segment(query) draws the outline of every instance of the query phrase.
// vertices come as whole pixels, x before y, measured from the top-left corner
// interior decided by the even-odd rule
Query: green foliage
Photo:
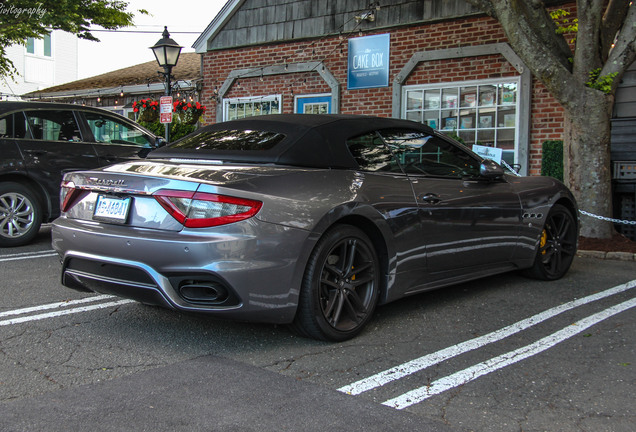
[[[177,140],[189,134],[197,129],[197,125],[192,125],[179,122],[170,123],[170,141],[172,142]],[[158,136],[165,136],[165,125],[157,121],[154,122],[139,122],[139,124],[152,132]]]
[[[555,22],[557,26],[556,33],[561,35],[569,33],[578,33],[578,19],[571,19],[566,18],[571,14],[563,9],[558,9],[550,12],[550,16]],[[601,77],[600,74],[601,68],[590,71],[589,78],[590,78],[586,85],[591,88],[599,90],[607,94],[612,93],[612,86],[614,79],[618,74],[618,73],[609,74]],[[567,58],[572,64],[573,62],[573,58]],[[570,41],[575,42],[576,38]]]
[[[95,41],[99,41],[90,31],[90,27],[99,26],[108,29],[114,29],[133,25],[133,13],[127,11],[128,3],[121,0],[100,0],[96,1],[76,0],[42,0],[38,1],[28,0],[11,0],[0,3],[0,77],[12,77],[16,72],[14,65],[6,56],[6,47],[17,44],[25,45],[29,37],[40,39],[54,30],[59,29],[76,35],[80,38]],[[138,10],[142,14],[148,14],[147,10]]]
[[[599,90],[609,95],[612,91],[612,85],[615,79],[618,74],[618,72],[602,76],[600,76],[601,68],[592,70],[589,74],[589,81],[585,83],[588,87]]]
[[[571,20],[567,18],[571,13],[561,9],[550,11],[550,16],[555,22],[557,26],[556,34],[577,33],[578,31],[578,18]]]
[[[557,140],[550,140],[544,142],[542,146],[542,163],[541,176],[549,176],[558,179],[559,181],[563,181],[563,141]]]

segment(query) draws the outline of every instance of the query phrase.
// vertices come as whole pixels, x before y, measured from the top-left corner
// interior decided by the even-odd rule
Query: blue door
[[[331,95],[326,95],[324,96],[316,96],[298,97],[296,100],[296,112],[302,114],[304,113],[309,114],[331,114]]]

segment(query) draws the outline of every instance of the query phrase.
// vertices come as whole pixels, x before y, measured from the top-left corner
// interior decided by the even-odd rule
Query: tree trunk
[[[613,98],[595,90],[587,89],[582,97],[575,103],[571,103],[565,108],[564,159],[564,179],[566,184],[574,194],[578,202],[579,209],[597,215],[608,217],[612,217],[612,201],[610,155],[610,121]],[[581,237],[610,239],[614,232],[613,224],[585,215],[581,215]]]

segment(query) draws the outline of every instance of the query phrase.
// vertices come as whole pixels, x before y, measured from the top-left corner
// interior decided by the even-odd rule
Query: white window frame
[[[245,115],[230,118],[230,104],[247,104],[251,103],[274,102],[278,102],[278,112],[272,113],[273,114],[278,114],[282,113],[282,97],[281,93],[276,95],[260,96],[250,97],[228,98],[223,98],[223,121],[227,121],[231,119],[237,119],[246,118],[254,115],[246,116]],[[256,114],[257,115],[264,115],[269,113],[264,113]],[[243,109],[243,114],[245,114],[245,106]]]
[[[44,38],[28,38],[33,40],[33,44],[34,52],[29,54],[26,44],[24,47],[26,56],[38,58],[42,59],[53,60],[55,55],[55,45],[54,34],[52,31],[49,35],[51,47],[51,53],[49,56],[45,55],[44,50]]]
[[[330,93],[319,93],[317,94],[307,94],[295,95],[294,98],[294,113],[298,113],[298,101],[299,99],[322,98],[327,97],[332,98],[332,94]],[[313,104],[313,103],[308,105],[319,105],[325,103],[323,102],[318,102],[320,103]],[[331,101],[329,102],[328,103],[328,107],[332,107],[332,101]],[[329,113],[330,115],[333,111],[333,108]]]
[[[514,130],[514,138],[513,149],[504,149],[504,160],[508,154],[507,163],[520,164],[519,151],[519,132],[521,109],[520,99],[521,93],[521,76],[492,79],[448,82],[419,85],[402,86],[402,109],[401,118],[410,119],[426,124],[427,114],[432,114],[436,109],[438,113],[436,120],[437,124],[431,124],[431,126],[443,133],[464,137],[473,132],[473,140],[467,140],[466,145],[471,148],[473,144],[478,144],[479,138],[479,131],[493,131],[494,136],[493,143],[496,148],[499,131]],[[482,87],[493,86],[497,87],[505,84],[516,84],[515,98],[514,103],[502,103],[500,98],[496,95],[492,106],[481,105],[479,90],[476,94],[474,106],[461,107],[461,89],[471,87],[478,89]],[[415,91],[422,91],[422,95],[431,90],[439,90],[439,107],[427,109],[423,96],[422,105],[418,108],[409,107],[408,93]],[[457,90],[457,105],[453,108],[443,106],[443,89]],[[502,113],[506,109],[514,108],[514,127],[507,126],[505,122],[497,118],[500,109]],[[484,112],[483,118],[488,116],[484,113],[493,112],[492,127],[479,127],[479,113]],[[444,119],[453,117],[457,119],[455,129],[445,128]],[[461,118],[471,118],[472,113],[472,127],[462,128]],[[453,115],[444,116],[443,112],[450,113],[452,110],[457,112]],[[481,142],[484,146],[490,144]],[[419,119],[415,114],[419,112]],[[513,161],[508,157],[512,155]]]

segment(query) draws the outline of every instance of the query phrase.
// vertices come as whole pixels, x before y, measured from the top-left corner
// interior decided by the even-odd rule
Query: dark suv
[[[160,144],[162,140],[132,121],[121,116],[105,110],[77,105],[40,102],[0,102],[0,247],[17,246],[29,242],[37,233],[42,223],[51,221],[59,215],[59,190],[63,174],[70,171],[95,168],[130,159],[138,159]]]

